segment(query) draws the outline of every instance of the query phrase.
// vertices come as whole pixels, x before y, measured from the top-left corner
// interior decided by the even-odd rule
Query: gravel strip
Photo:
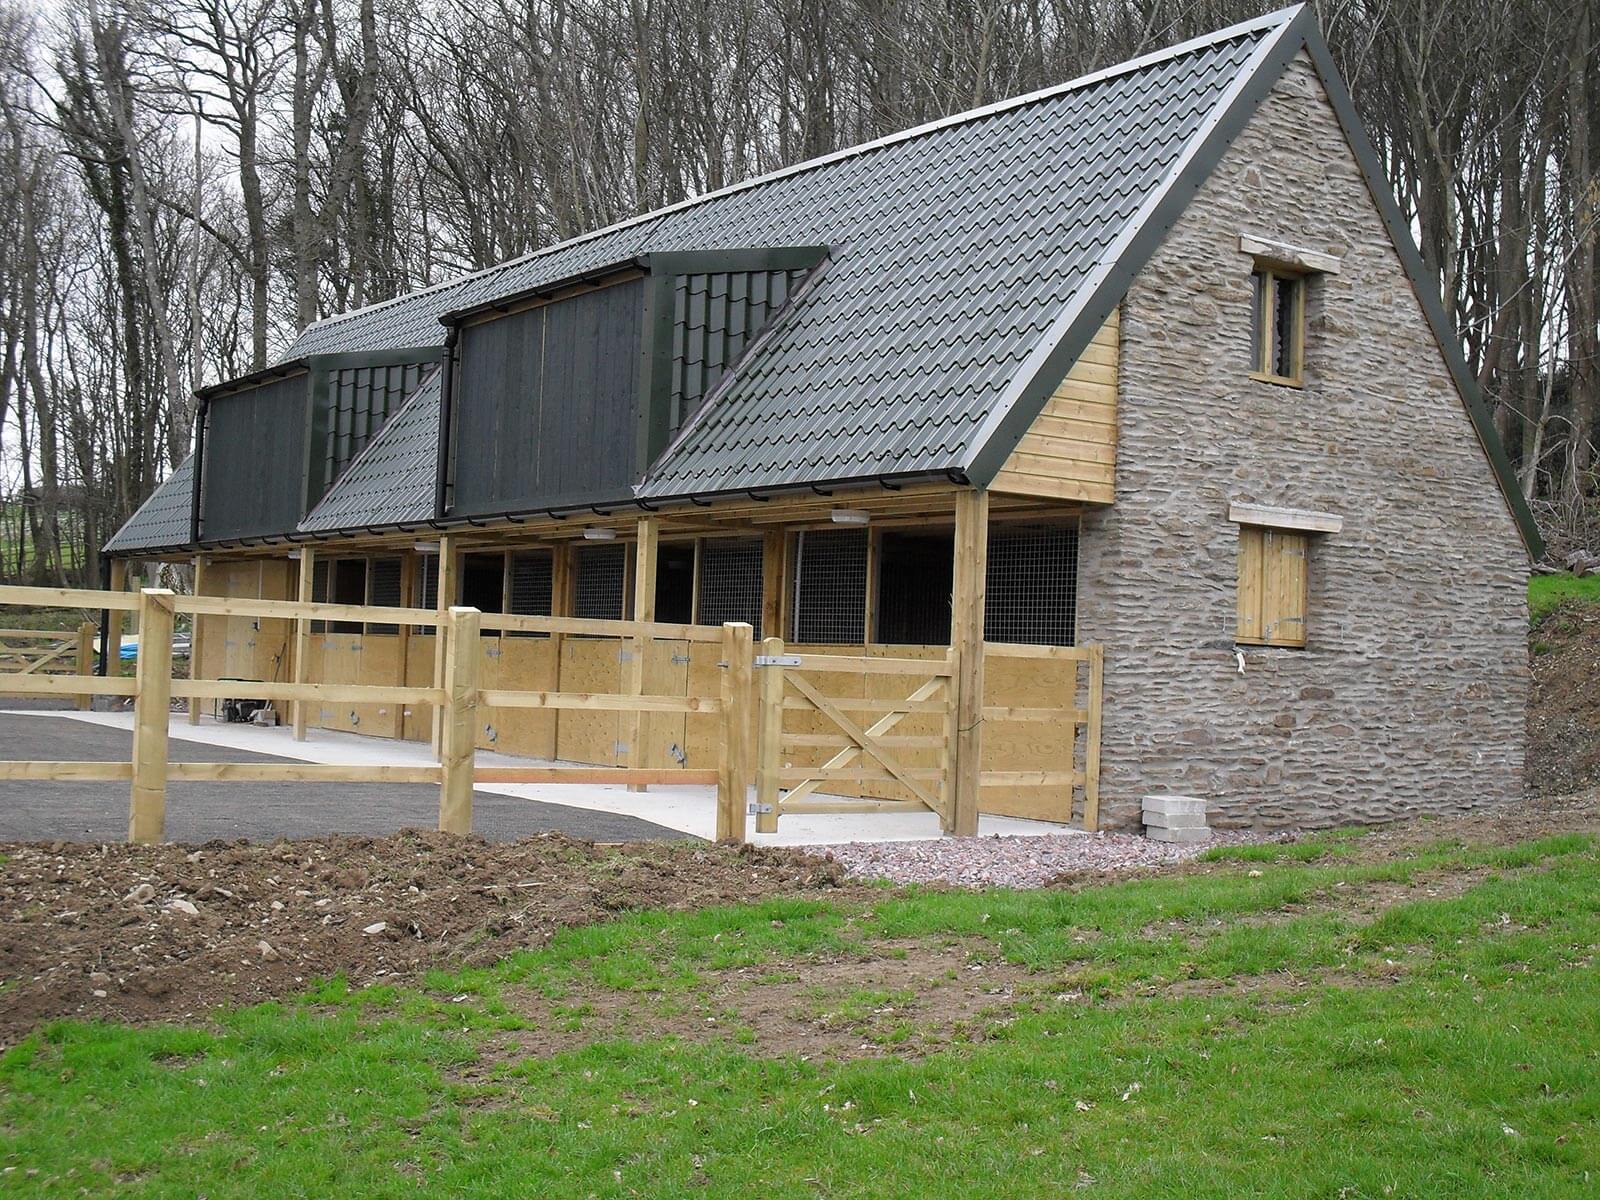
[[[973,888],[993,886],[1036,887],[1064,874],[1086,871],[1131,872],[1181,863],[1212,847],[1281,840],[1282,835],[1266,835],[1245,831],[1218,831],[1206,842],[1183,845],[1166,844],[1139,835],[1111,832],[1070,835],[1020,836],[892,842],[851,843],[799,848],[841,864],[848,877],[920,884],[939,883]]]

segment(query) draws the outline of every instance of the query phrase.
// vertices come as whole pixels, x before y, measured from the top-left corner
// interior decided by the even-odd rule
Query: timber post
[[[1091,832],[1098,830],[1100,796],[1101,750],[1101,712],[1103,696],[1104,644],[1094,643],[1088,649],[1088,696],[1086,710],[1084,765],[1084,827]]]
[[[174,621],[174,593],[168,589],[143,589],[140,604],[140,640],[137,658],[129,827],[129,842],[152,843],[163,841],[172,681],[172,648]]]
[[[303,613],[297,617],[295,624],[295,648],[293,666],[293,683],[303,684],[307,681],[309,662],[311,619]],[[316,550],[307,545],[300,552],[297,599],[300,604],[309,604],[312,600]],[[307,734],[307,700],[295,699],[292,703],[292,716],[293,736],[296,741],[305,741]]]
[[[751,758],[750,735],[751,731],[750,712],[753,686],[754,656],[753,627],[744,622],[724,623],[722,642],[722,674],[720,682],[720,749],[715,840],[742,843],[747,840],[746,811]]]
[[[636,623],[654,622],[656,614],[656,589],[660,523],[658,517],[648,516],[638,520],[633,597],[633,618]],[[649,632],[641,624],[636,626],[628,665],[627,694],[638,697],[645,693],[648,659],[652,644]],[[625,732],[628,766],[638,768],[646,767],[646,751],[650,730],[649,718],[640,710],[635,710],[628,716]],[[629,784],[629,792],[646,792],[647,786],[643,784]]]
[[[984,677],[984,637],[989,497],[986,491],[962,490],[956,494],[951,633],[951,645],[956,654],[956,711],[952,798],[944,832],[968,838],[978,832]]]
[[[121,660],[121,644],[126,622],[123,609],[109,610],[106,623],[107,630],[102,647],[102,655],[106,664],[103,674],[109,677],[124,675]],[[124,558],[112,558],[110,564],[108,590],[121,593],[126,591],[127,577],[127,564]]]
[[[93,623],[85,621],[80,623],[77,632],[75,671],[81,676],[94,674],[94,637],[96,629]],[[76,704],[77,710],[86,711],[92,708],[93,695],[89,692],[77,695]]]
[[[444,833],[471,834],[472,820],[478,686],[480,615],[478,608],[452,606],[437,634],[445,643],[443,704],[437,707],[441,713],[440,740],[441,791],[438,828]]]
[[[761,833],[771,833],[777,830],[781,762],[784,688],[784,668],[779,661],[784,654],[784,640],[778,637],[767,637],[762,641],[761,654],[765,661],[761,666],[759,689],[760,705],[756,799],[756,830]]]
[[[191,629],[189,658],[191,679],[201,679],[200,672],[203,618],[198,612],[191,615]],[[201,596],[208,561],[204,555],[196,555],[194,562],[193,595]],[[201,713],[201,699],[192,696],[188,701],[187,719],[190,725],[198,725]]]
[[[435,662],[432,684],[435,689],[443,689],[446,685],[446,626],[450,609],[454,606],[457,583],[455,543],[453,536],[445,534],[439,540],[436,587]],[[436,704],[433,711],[431,744],[436,754],[442,755],[443,706]]]

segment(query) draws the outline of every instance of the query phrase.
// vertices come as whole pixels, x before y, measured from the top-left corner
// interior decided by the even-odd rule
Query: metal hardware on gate
[[[619,663],[628,663],[632,661],[633,655],[631,650],[624,648],[618,650],[618,659]]]
[[[688,665],[690,662],[690,657],[686,654],[673,654],[670,662],[674,665]]]
[[[756,667],[773,666],[796,667],[802,665],[800,656],[786,655],[773,656],[763,655],[756,655],[753,662]]]
[[[773,806],[769,804],[761,804],[753,801],[748,804],[747,811],[748,815],[758,815],[773,812]]]
[[[620,741],[615,741],[613,747],[613,753],[617,755],[626,755],[630,752],[628,743]]]
[[[485,648],[485,655],[489,658],[499,658],[503,653],[498,645]]]

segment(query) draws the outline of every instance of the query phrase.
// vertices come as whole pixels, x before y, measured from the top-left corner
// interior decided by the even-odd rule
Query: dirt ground
[[[409,830],[388,838],[332,837],[264,845],[214,842],[197,847],[57,844],[0,844],[0,1045],[8,1045],[50,1019],[68,1017],[139,1021],[201,1018],[212,1006],[245,1004],[297,993],[313,981],[342,972],[353,984],[414,981],[430,969],[493,962],[518,949],[541,946],[560,928],[593,922],[632,908],[682,910],[781,895],[880,896],[880,888],[846,883],[840,864],[789,850],[744,850],[672,843],[601,847],[553,834],[506,845]],[[940,1025],[963,1024],[1000,998],[1014,982],[998,963],[983,964],[963,947],[943,945],[872,965],[840,963],[838,988],[875,989],[903,999],[829,1029],[826,970],[750,993],[750,980],[729,977],[726,999],[747,1014],[757,1005],[788,1014],[802,998],[818,1011],[769,1028],[768,1037],[807,1036],[837,1053],[861,1041],[863,1021],[898,1023],[910,1016],[905,1007],[940,1010]],[[1407,822],[1369,833],[1351,845],[1357,860],[1393,857],[1444,839],[1501,845],[1564,831],[1600,832],[1600,792],[1558,799],[1536,798],[1475,816]],[[1055,886],[1084,886],[1109,877],[1101,873],[1061,878]],[[1192,862],[1164,870],[1195,872],[1227,868]],[[696,1021],[716,1014],[716,996]]]
[[[1600,606],[1568,603],[1546,617],[1533,632],[1530,642],[1532,681],[1528,717],[1528,783],[1530,790],[1539,795],[1561,795],[1600,781]]]
[[[502,845],[427,832],[407,831],[383,839],[340,836],[266,844],[212,842],[201,845],[0,844],[0,1047],[52,1018],[67,1017],[139,1021],[199,1016],[213,1006],[251,1003],[299,991],[312,981],[341,972],[355,984],[414,979],[431,968],[495,961],[518,949],[542,945],[558,928],[592,922],[627,909],[689,909],[772,896],[833,892],[844,879],[837,864],[787,851],[641,843],[607,849],[553,834]]]

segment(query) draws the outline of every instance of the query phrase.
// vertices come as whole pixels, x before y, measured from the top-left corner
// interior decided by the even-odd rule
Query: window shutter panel
[[[1263,622],[1263,573],[1265,529],[1244,525],[1239,531],[1237,603],[1237,626],[1236,637],[1241,641],[1260,641],[1265,636]]]
[[[1264,541],[1264,568],[1262,618],[1262,636],[1270,645],[1303,646],[1306,640],[1307,574],[1307,538],[1305,534],[1266,529]]]

